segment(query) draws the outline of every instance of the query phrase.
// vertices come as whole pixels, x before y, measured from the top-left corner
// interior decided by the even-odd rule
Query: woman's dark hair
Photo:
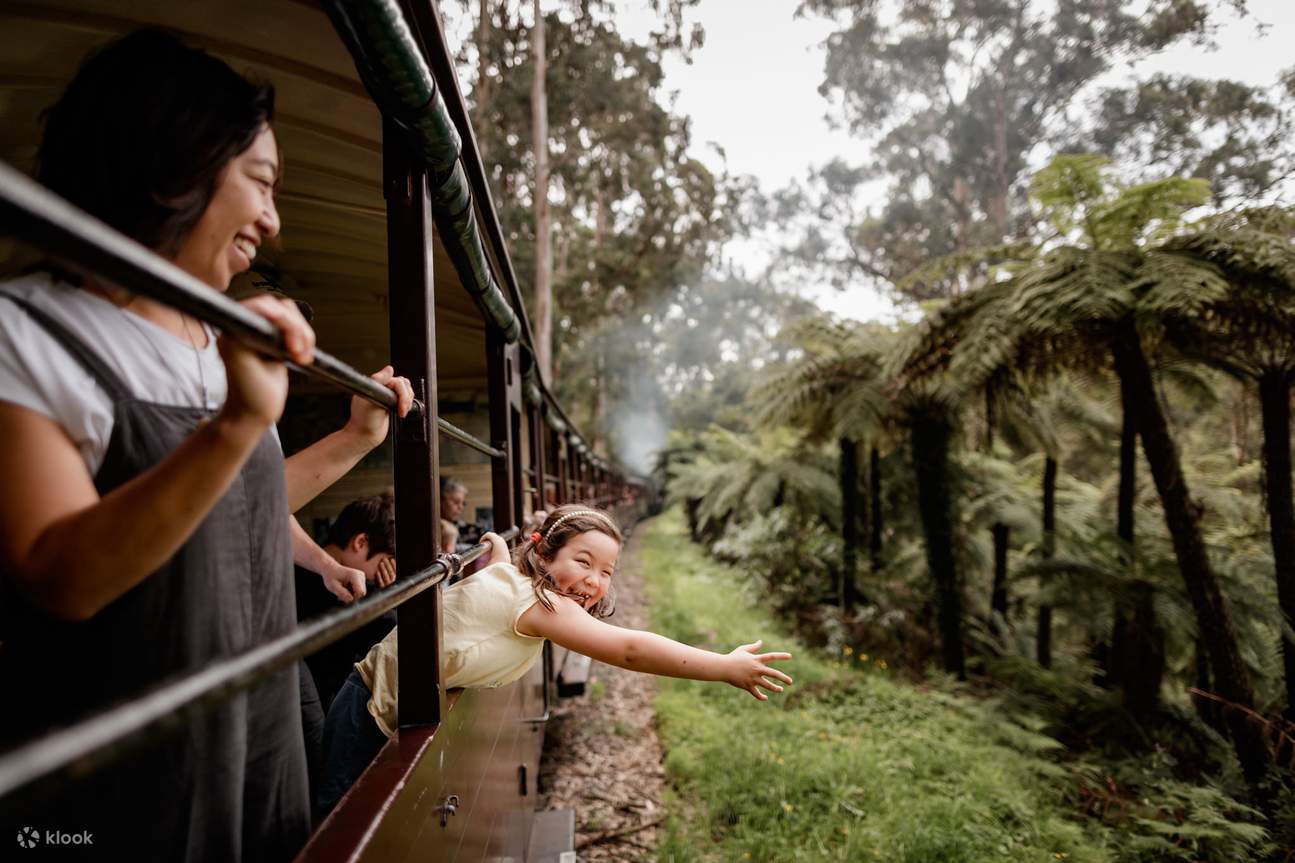
[[[513,562],[523,576],[531,580],[534,593],[544,607],[551,611],[555,608],[549,594],[571,595],[560,590],[548,571],[547,564],[553,561],[559,549],[575,536],[590,531],[601,532],[623,545],[624,537],[613,517],[605,511],[584,504],[567,504],[553,510],[538,529],[539,539],[528,535],[513,551]],[[613,582],[602,599],[587,611],[596,618],[607,618],[615,612],[615,587]]]
[[[222,61],[182,43],[176,36],[159,29],[136,31],[97,50],[83,64],[58,101],[45,112],[43,134],[37,157],[37,179],[56,193],[148,247],[163,254],[173,254],[209,205],[222,171],[230,160],[248,148],[273,118],[274,94],[272,86],[253,84]]]

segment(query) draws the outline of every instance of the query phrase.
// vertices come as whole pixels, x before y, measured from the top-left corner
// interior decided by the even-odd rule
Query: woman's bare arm
[[[270,426],[282,412],[288,384],[285,366],[221,337],[218,345],[229,382],[225,404],[216,416],[191,434],[163,460],[101,498],[79,452],[62,427],[45,415],[0,401],[0,489],[0,559],[20,590],[36,604],[59,617],[87,619],[158,569],[179,549],[222,496]],[[243,303],[279,328],[291,359],[302,365],[313,361],[314,335],[294,305],[264,294]]]
[[[285,460],[285,476],[290,512],[295,512],[348,472],[368,453],[385,440],[390,422],[385,409],[357,396],[352,399],[350,419],[343,428],[328,435]],[[388,366],[371,376],[376,381],[392,390],[397,399],[397,415],[403,417],[408,413],[413,401],[412,386],[406,378],[395,376],[392,367]]]
[[[266,430],[266,423],[220,415],[193,433],[163,461],[100,498],[79,451],[61,427],[42,414],[8,403],[0,403],[0,488],[0,555],[19,588],[34,602],[57,616],[73,619],[88,618],[162,566],[179,549],[222,496]]]

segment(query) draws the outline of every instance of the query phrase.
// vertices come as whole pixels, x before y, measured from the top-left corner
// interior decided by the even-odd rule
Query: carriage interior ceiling
[[[253,271],[239,277],[231,291],[237,295],[273,288],[309,306],[320,345],[346,363],[369,373],[385,364],[389,356],[386,209],[383,193],[382,120],[354,69],[354,63],[322,9],[306,2],[251,0],[193,3],[151,0],[0,4],[0,158],[24,171],[33,172],[41,111],[54,101],[82,61],[95,47],[141,26],[165,26],[252,77],[272,83],[276,89],[275,130],[285,161],[278,206],[283,228],[278,241],[260,251]],[[438,239],[433,252],[439,407],[443,417],[481,439],[490,438],[486,396],[485,324]],[[280,433],[288,454],[345,421],[350,397],[296,375]],[[350,499],[391,486],[392,450],[389,441],[298,515],[306,528],[316,530]],[[462,478],[469,486],[469,517],[491,506],[489,458],[442,438],[442,473]],[[32,263],[31,252],[0,240],[5,273]]]

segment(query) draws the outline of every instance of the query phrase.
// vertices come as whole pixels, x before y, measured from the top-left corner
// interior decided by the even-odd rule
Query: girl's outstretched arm
[[[759,653],[761,641],[740,646],[726,655],[689,646],[650,632],[627,629],[610,625],[591,617],[580,605],[567,597],[554,596],[555,611],[549,611],[538,601],[519,618],[517,629],[524,634],[547,638],[557,644],[602,662],[635,671],[673,677],[707,681],[722,681],[749,692],[759,700],[768,700],[761,688],[780,693],[784,688],[768,678],[792,684],[792,678],[768,663],[792,658],[787,652]]]

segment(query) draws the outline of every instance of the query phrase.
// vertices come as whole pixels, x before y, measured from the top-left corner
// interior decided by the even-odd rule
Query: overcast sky
[[[691,117],[695,155],[717,168],[723,163],[713,144],[723,149],[730,172],[754,175],[767,193],[806,175],[808,168],[840,155],[854,162],[866,159],[867,149],[844,132],[832,130],[826,118],[829,103],[816,91],[823,78],[824,49],[820,46],[833,27],[823,19],[795,17],[799,0],[702,0],[688,17],[705,28],[705,43],[689,65],[672,56],[666,63],[666,88],[674,94],[676,110]],[[1131,69],[1122,67],[1111,72],[1113,80],[1157,71],[1226,77],[1253,83],[1272,83],[1281,69],[1295,65],[1295,0],[1248,0],[1253,15],[1247,20],[1231,20],[1217,33],[1218,50],[1207,54],[1196,46],[1178,46]],[[842,294],[828,288],[814,292],[821,306],[858,318],[890,317],[894,312],[886,300],[861,290]],[[653,23],[645,1],[623,0],[617,26],[626,36],[642,38]],[[762,250],[734,243],[725,253],[737,260],[757,263]]]

